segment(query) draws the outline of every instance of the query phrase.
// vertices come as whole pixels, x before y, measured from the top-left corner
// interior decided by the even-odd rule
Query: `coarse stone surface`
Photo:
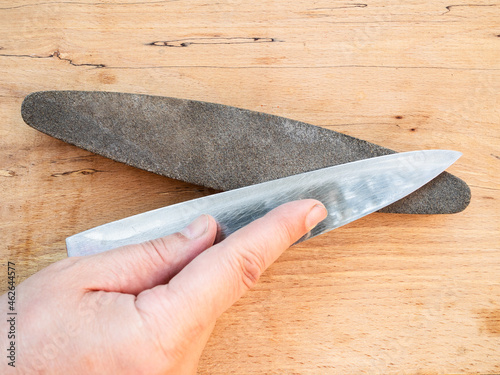
[[[26,97],[22,106],[22,116],[27,124],[42,132],[90,151],[130,165],[165,176],[220,190],[229,190],[312,170],[392,153],[396,151],[330,130],[281,117],[218,104],[166,97],[106,92],[58,91],[35,92]],[[440,214],[461,212],[470,202],[470,189],[464,181],[448,173],[444,172],[432,181],[405,198],[381,210],[383,212],[416,214]]]

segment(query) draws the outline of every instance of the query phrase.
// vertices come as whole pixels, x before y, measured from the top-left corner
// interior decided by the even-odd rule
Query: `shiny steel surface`
[[[322,169],[196,199],[158,209],[113,222],[79,233],[66,239],[68,255],[73,256],[94,254],[124,245],[138,243],[171,234],[181,230],[201,214],[211,214],[220,225],[222,239],[283,203],[301,199],[313,198],[322,202],[328,210],[328,217],[297,242],[300,242],[339,227],[380,209],[398,200],[414,191],[441,173],[461,156],[459,152],[443,150],[430,150],[395,154],[373,158]]]

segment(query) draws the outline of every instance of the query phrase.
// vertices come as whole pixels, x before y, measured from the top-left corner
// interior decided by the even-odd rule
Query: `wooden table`
[[[64,237],[122,217],[208,194],[205,189],[138,170],[100,157],[37,132],[23,123],[19,109],[24,96],[36,90],[104,90],[162,95],[215,102],[284,116],[352,135],[400,151],[435,148],[460,150],[465,155],[449,169],[472,187],[472,202],[465,212],[456,215],[426,216],[375,214],[290,249],[263,276],[257,286],[221,317],[202,357],[199,372],[203,374],[379,374],[500,373],[500,61],[500,4],[489,2],[398,1],[357,3],[350,1],[187,1],[89,0],[69,1],[1,0],[0,7],[0,215],[1,293],[7,289],[6,262],[16,262],[18,282],[53,262],[66,257]]]

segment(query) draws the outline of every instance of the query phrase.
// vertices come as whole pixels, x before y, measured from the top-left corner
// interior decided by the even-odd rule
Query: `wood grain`
[[[493,2],[452,3],[444,1],[292,1],[246,2],[99,0],[66,1],[2,0],[0,6],[0,252],[5,275],[0,277],[0,290],[6,291],[6,261],[15,261],[19,281],[65,256],[64,238],[76,232],[136,213],[212,193],[205,189],[144,172],[103,158],[38,133],[22,122],[19,105],[28,93],[41,90],[109,90],[205,100],[284,116],[343,132],[400,151],[435,148],[460,150],[465,155],[449,170],[472,186],[472,203],[464,213],[448,216],[419,216],[375,214],[290,249],[263,276],[257,286],[221,317],[200,362],[200,374],[381,374],[500,373],[500,126],[500,4]]]

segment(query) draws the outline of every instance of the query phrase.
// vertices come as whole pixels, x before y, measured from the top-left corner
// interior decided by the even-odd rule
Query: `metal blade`
[[[394,153],[392,150],[324,128],[285,118],[223,105],[184,99],[124,93],[71,91],[49,91],[32,93],[24,99],[21,112],[26,123],[47,134],[85,149],[124,163],[169,177],[225,191],[327,167]],[[384,212],[423,214],[438,214],[459,212],[466,208],[470,200],[470,189],[461,179],[444,172],[439,177],[404,199],[384,208]]]
[[[224,238],[252,221],[261,217],[274,208],[284,203],[296,200],[311,198],[321,201],[329,212],[328,217],[302,238],[299,242],[339,227],[380,209],[405,196],[437,176],[461,156],[460,152],[441,150],[431,150],[402,153],[373,158],[309,172],[192,200],[140,214],[94,228],[67,238],[66,242],[69,256],[94,254],[124,245],[139,243],[174,233],[181,230],[201,214],[211,214],[220,225],[222,238]]]

